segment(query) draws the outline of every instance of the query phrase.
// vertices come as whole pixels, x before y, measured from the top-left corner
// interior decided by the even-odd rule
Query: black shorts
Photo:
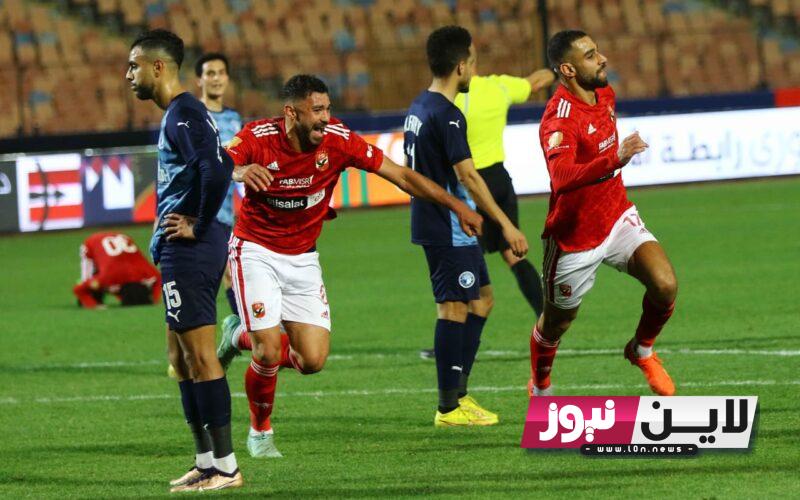
[[[479,246],[472,245],[463,247],[441,246],[423,246],[428,263],[432,287],[436,303],[451,302],[467,302],[478,299],[480,288],[490,284],[487,267]]]
[[[498,163],[488,167],[479,169],[478,172],[486,183],[496,203],[516,227],[519,227],[519,222],[517,197],[513,187],[512,180],[502,163]],[[510,247],[504,238],[501,229],[483,210],[477,209],[484,220],[482,230],[483,235],[478,238],[484,253],[502,252]]]
[[[213,221],[200,241],[179,240],[171,242],[164,242],[161,252],[160,265],[163,283],[162,295],[166,311],[165,319],[170,329],[179,333],[202,326],[216,324],[216,299],[222,277],[227,261],[227,240],[229,233],[228,225]]]

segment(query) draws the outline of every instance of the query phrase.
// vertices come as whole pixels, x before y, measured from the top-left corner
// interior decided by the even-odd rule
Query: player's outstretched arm
[[[380,168],[376,173],[380,176],[396,185],[400,189],[412,196],[424,199],[444,206],[455,213],[459,220],[462,229],[469,236],[481,235],[482,217],[474,211],[467,205],[442,189],[439,185],[422,175],[409,168],[402,167],[396,164],[385,155]]]
[[[552,85],[555,80],[555,73],[550,68],[543,68],[535,71],[526,77],[531,86],[531,91],[530,96],[533,96],[537,92]]]
[[[478,207],[489,215],[502,229],[503,234],[514,254],[519,257],[523,257],[528,252],[528,243],[523,233],[517,229],[495,201],[483,179],[478,173],[471,158],[468,158],[454,165],[458,179],[468,191]]]

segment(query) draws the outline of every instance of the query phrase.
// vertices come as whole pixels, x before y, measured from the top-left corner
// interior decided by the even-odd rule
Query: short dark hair
[[[285,101],[290,100],[296,101],[305,99],[311,94],[315,92],[319,93],[328,94],[329,92],[327,85],[322,80],[315,76],[306,74],[299,74],[291,77],[283,86],[279,94],[280,99]]]
[[[472,38],[468,30],[460,26],[446,26],[437,29],[429,35],[426,46],[428,62],[431,71],[435,77],[445,77],[450,75],[459,63],[469,57],[469,49],[472,42]]]
[[[138,46],[145,51],[156,49],[162,50],[180,67],[183,61],[184,55],[184,42],[179,36],[167,30],[159,29],[155,29],[143,33],[138,36],[131,45],[130,50]]]
[[[558,66],[564,62],[564,58],[574,42],[579,39],[587,36],[586,33],[580,30],[563,30],[553,35],[548,42],[547,51],[548,59],[553,69],[558,73]]]
[[[229,72],[229,63],[227,57],[221,53],[212,52],[210,53],[205,53],[199,58],[195,64],[195,72],[197,77],[201,77],[203,72],[203,65],[207,62],[217,60],[221,60],[225,66],[226,72]]]

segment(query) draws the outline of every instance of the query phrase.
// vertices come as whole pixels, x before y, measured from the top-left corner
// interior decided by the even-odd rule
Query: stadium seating
[[[472,31],[479,51],[479,72],[525,74],[544,63],[540,16],[545,14],[549,32],[578,27],[591,33],[611,62],[610,78],[621,98],[677,96],[746,91],[800,85],[800,47],[796,40],[800,18],[800,0],[718,0],[714,3],[691,0],[546,0],[546,13],[539,12],[535,0],[74,0],[45,4],[31,0],[5,0],[0,6],[0,101],[9,112],[0,117],[0,137],[153,128],[162,114],[153,104],[135,101],[123,79],[128,45],[135,34],[147,28],[169,28],[183,37],[188,49],[183,79],[193,89],[193,60],[204,51],[224,51],[232,61],[233,82],[227,102],[250,118],[278,113],[277,91],[288,76],[298,72],[315,72],[329,83],[336,110],[403,109],[429,80],[423,47],[426,36],[434,27],[457,22]]]

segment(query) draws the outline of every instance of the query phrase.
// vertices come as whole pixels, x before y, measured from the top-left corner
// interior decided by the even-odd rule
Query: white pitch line
[[[800,350],[769,350],[723,349],[673,349],[665,348],[657,350],[661,354],[701,355],[742,355],[788,357],[795,357],[800,356]],[[157,359],[159,360],[81,362],[73,364],[59,364],[37,365],[22,367],[20,371],[30,371],[40,369],[81,369],[129,367],[157,365],[166,365],[166,359]],[[419,358],[417,353],[402,352],[393,354],[376,353],[360,354],[332,354],[328,356],[327,361],[344,361],[369,359],[408,358]],[[559,349],[558,357],[569,356],[613,355],[621,354],[623,349]],[[529,356],[529,351],[495,350],[487,350],[478,352],[478,358],[517,357],[524,357]],[[234,361],[240,362],[250,362],[249,356],[241,356]]]
[[[42,397],[29,400],[21,400],[17,398],[0,398],[0,405],[11,405],[32,403],[43,404],[107,402],[112,401],[116,402],[179,399],[179,394],[127,395],[105,395],[62,397]],[[388,388],[390,389],[364,390],[354,389],[350,390],[334,391],[277,392],[276,397],[314,397],[371,396],[404,395],[435,393],[437,388]],[[732,380],[728,381],[704,382],[687,382],[678,384],[678,388],[715,387],[782,386],[789,386],[800,385],[800,380],[779,381],[775,380]],[[590,391],[616,389],[635,389],[646,388],[646,384],[593,384],[559,385],[553,385],[555,391],[578,391],[585,390]],[[528,389],[523,385],[512,386],[496,386],[474,387],[470,389],[475,393],[524,392]],[[246,398],[246,393],[234,392],[231,397],[239,399]]]

